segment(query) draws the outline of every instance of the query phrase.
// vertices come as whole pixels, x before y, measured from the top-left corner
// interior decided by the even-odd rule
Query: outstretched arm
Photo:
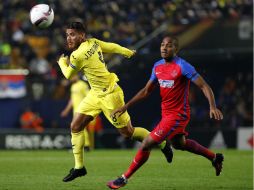
[[[73,63],[72,65],[68,56],[64,56],[64,54],[62,54],[58,61],[58,65],[60,66],[62,72],[66,79],[69,79],[77,73],[76,66],[73,65]]]
[[[109,42],[105,42],[97,39],[98,42],[102,50],[102,52],[107,53],[114,53],[121,54],[126,57],[129,58],[133,56],[136,52],[135,50],[131,50],[127,48],[123,47],[118,44]]]
[[[214,95],[214,94],[211,88],[201,76],[198,77],[193,81],[203,92],[205,96],[208,100],[210,108],[210,118],[213,118],[217,120],[221,120],[223,119],[223,115],[222,113],[216,106]]]
[[[127,102],[124,106],[117,109],[112,112],[111,117],[116,117],[116,114],[119,114],[119,116],[123,114],[127,109],[138,102],[142,101],[143,100],[148,97],[155,88],[156,86],[156,84],[150,80],[149,80],[144,88],[141,89],[131,100]]]

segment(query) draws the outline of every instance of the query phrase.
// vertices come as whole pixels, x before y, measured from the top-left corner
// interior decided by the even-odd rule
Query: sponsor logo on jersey
[[[159,79],[158,82],[159,80],[160,87],[167,88],[172,88],[174,85],[174,80],[165,80]]]

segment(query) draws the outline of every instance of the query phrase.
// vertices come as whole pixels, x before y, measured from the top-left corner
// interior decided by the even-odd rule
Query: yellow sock
[[[166,141],[165,139],[162,143],[158,144],[159,148],[162,149],[166,146]]]
[[[139,127],[135,127],[134,130],[133,134],[132,135],[132,139],[135,140],[142,142],[145,137],[149,135],[150,132],[146,129],[144,128]]]
[[[72,137],[71,142],[72,142],[72,146],[75,162],[75,169],[81,169],[84,165],[84,133],[85,132],[81,131],[77,133],[71,133]]]
[[[84,132],[84,146],[86,147],[90,147],[90,140],[88,131],[85,127]]]
[[[136,140],[142,142],[145,137],[149,135],[150,132],[146,129],[144,128],[139,127],[135,127],[134,130],[132,137],[133,140]],[[163,149],[165,147],[166,143],[165,139],[163,142],[158,145],[160,149]]]

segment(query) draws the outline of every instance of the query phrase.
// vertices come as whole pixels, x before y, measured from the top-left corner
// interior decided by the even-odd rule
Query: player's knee
[[[122,131],[121,134],[124,138],[131,138],[133,133],[131,131],[127,130],[126,131]]]
[[[173,147],[178,150],[185,150],[185,146],[186,142],[185,137],[182,135],[178,135],[174,136],[172,140],[171,139],[172,145]]]
[[[181,141],[174,141],[176,142],[172,142],[172,145],[175,149],[180,150],[185,150],[185,142]]]
[[[143,140],[143,141],[141,145],[141,149],[144,151],[150,151],[154,145],[155,146],[157,143],[149,136],[147,137]]]
[[[176,143],[172,144],[175,149],[180,150],[184,150],[184,146],[183,148],[182,144],[181,144]]]
[[[123,137],[126,138],[131,138],[134,132],[134,128],[132,127],[126,126],[128,127],[126,127],[119,129],[118,130]]]
[[[81,126],[82,125],[76,122],[72,122],[70,126],[71,130],[71,131],[75,133],[76,132],[80,132],[82,130]]]

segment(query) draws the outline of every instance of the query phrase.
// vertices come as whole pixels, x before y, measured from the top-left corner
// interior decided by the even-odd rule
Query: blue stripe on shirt
[[[68,65],[74,69],[76,69],[76,66],[75,66],[71,63]]]

